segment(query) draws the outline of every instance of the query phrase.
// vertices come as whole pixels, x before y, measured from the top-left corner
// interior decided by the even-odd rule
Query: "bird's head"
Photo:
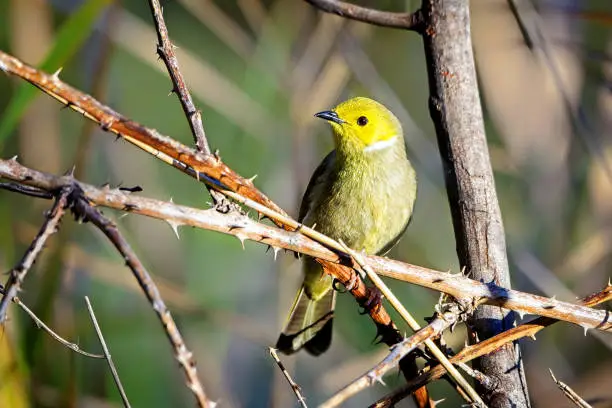
[[[334,130],[336,149],[346,152],[370,152],[384,149],[398,143],[403,145],[403,135],[400,122],[388,109],[381,104],[371,99],[362,97],[356,97],[341,103],[332,110],[320,112],[314,115],[328,121]]]

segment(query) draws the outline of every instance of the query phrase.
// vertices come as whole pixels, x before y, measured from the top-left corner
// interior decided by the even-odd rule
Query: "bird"
[[[385,254],[399,241],[411,219],[417,191],[417,179],[416,174],[407,156],[401,124],[394,114],[379,102],[365,97],[355,97],[339,104],[333,109],[317,113],[313,115],[328,122],[332,126],[335,148],[323,160],[314,172],[308,184],[299,209],[298,221],[334,239],[342,241],[352,249],[370,254]],[[313,355],[320,355],[330,347],[332,336],[332,326],[336,296],[332,279],[312,257],[305,257],[303,261],[304,280],[291,308],[286,324],[277,341],[276,348],[286,354],[292,354],[303,348]]]

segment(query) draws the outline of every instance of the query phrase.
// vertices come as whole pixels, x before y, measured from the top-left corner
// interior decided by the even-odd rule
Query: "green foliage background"
[[[368,26],[317,13],[304,2],[293,0],[163,1],[165,17],[185,75],[202,114],[209,142],[232,168],[247,177],[257,173],[256,186],[294,215],[310,174],[332,146],[329,128],[311,115],[351,96],[366,95],[382,101],[402,119],[410,155],[419,173],[419,192],[413,223],[390,257],[442,270],[459,271],[440,161],[427,107],[427,81],[421,41],[414,33]],[[515,288],[571,301],[604,287],[610,275],[611,214],[610,95],[609,89],[610,3],[603,1],[535,2],[540,6],[537,25],[549,38],[549,53],[537,45],[529,49],[505,1],[472,1],[474,41],[493,165],[504,219]],[[209,394],[226,407],[285,407],[296,403],[265,348],[275,342],[300,278],[299,262],[290,254],[280,253],[277,261],[261,246],[247,241],[244,252],[238,240],[212,232],[181,228],[179,241],[166,223],[105,210],[105,214],[115,220],[157,281],[198,362],[199,373]],[[61,79],[95,96],[123,114],[191,145],[190,132],[162,63],[155,58],[155,37],[147,1],[0,0],[0,49],[52,72],[63,66]],[[23,299],[47,324],[88,351],[100,350],[82,298],[89,295],[133,407],[194,405],[157,319],[116,252],[92,225],[79,225],[68,218],[24,283]],[[4,159],[18,154],[22,164],[59,175],[76,165],[78,179],[91,184],[142,186],[144,195],[206,209],[210,198],[200,184],[86,122],[84,118],[35,91],[35,103],[25,103],[20,81],[0,76],[0,148]],[[15,306],[0,337],[0,407],[119,406],[119,398],[105,363],[73,354],[41,331]],[[559,324],[522,343],[531,395],[536,406],[562,406],[565,402],[548,375],[548,367],[585,397],[610,407],[611,390],[598,380],[610,376],[610,335],[584,335],[580,327]],[[373,344],[374,327],[349,296],[340,296],[332,350],[321,358],[301,354],[283,358],[314,406],[385,356],[384,346]],[[0,190],[0,263],[6,272],[15,264],[40,226],[50,204]],[[410,311],[421,318],[432,315],[437,293],[392,281],[388,282]],[[393,375],[352,400],[346,406],[366,406],[401,383],[401,378]],[[447,399],[447,407],[462,403],[447,384],[434,384],[433,397]],[[360,2],[391,10],[415,10],[417,1]],[[464,344],[465,332],[461,328],[447,340],[457,351]]]

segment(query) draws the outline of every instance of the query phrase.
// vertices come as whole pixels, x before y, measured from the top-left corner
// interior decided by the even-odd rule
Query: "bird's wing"
[[[312,208],[312,205],[316,197],[320,197],[325,185],[326,178],[329,178],[335,165],[336,155],[335,150],[332,150],[323,160],[316,169],[309,182],[303,197],[299,211],[298,222],[303,222]]]

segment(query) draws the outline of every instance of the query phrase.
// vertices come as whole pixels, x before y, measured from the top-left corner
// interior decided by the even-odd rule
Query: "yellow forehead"
[[[362,97],[356,97],[343,102],[334,108],[339,118],[346,122],[340,125],[332,123],[336,132],[342,135],[355,137],[365,144],[366,146],[377,142],[387,140],[402,134],[402,130],[399,120],[383,105],[371,99]]]

